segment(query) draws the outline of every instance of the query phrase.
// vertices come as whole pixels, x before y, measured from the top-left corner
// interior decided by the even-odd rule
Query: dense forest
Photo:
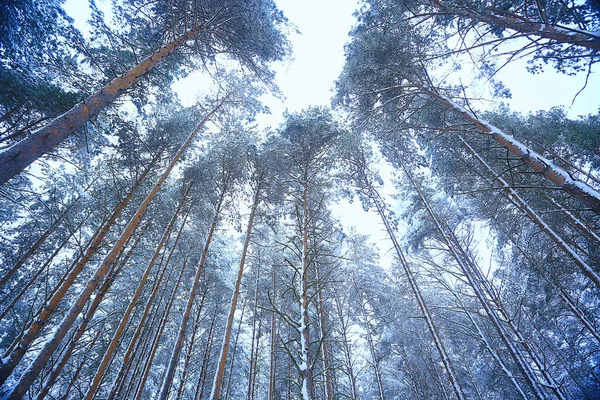
[[[290,60],[292,21],[272,0],[90,0],[89,32],[78,31],[62,0],[7,0],[0,5],[0,399],[336,399],[526,399],[600,399],[600,114],[572,117],[561,107],[526,114],[502,104],[511,92],[497,76],[507,64],[526,59],[525,75],[550,70],[563,75],[590,77],[600,59],[600,5],[597,0],[361,0],[345,49],[345,64],[335,84],[331,105],[286,113],[277,127],[261,128],[256,117],[269,112],[264,96],[280,96],[272,65]],[[210,87],[191,106],[183,105],[173,83],[200,70]],[[358,205],[382,234],[378,238],[350,227],[357,216],[338,212],[342,202]],[[460,77],[467,62],[478,70],[467,86]],[[487,107],[478,97],[489,92]]]

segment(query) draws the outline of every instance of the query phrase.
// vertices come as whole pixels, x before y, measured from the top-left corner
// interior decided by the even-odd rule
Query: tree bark
[[[108,346],[85,396],[85,400],[91,400],[94,396],[100,385],[106,370],[111,359],[124,332],[133,311],[141,295],[147,280],[162,250],[164,245],[169,237],[190,190],[192,186],[188,186],[185,193],[166,228],[145,271],[140,280],[132,298]]]
[[[240,290],[243,273],[246,261],[246,257],[250,242],[254,221],[255,213],[260,200],[260,192],[262,181],[262,175],[258,179],[247,227],[242,253],[237,276],[231,301],[230,308],[226,323],[222,345],[217,368],[210,397],[213,400],[219,400],[221,388],[223,382],[225,369],[230,342],[232,328]]]
[[[26,138],[0,153],[0,186],[6,182],[40,157],[51,150],[71,134],[75,132],[104,108],[131,87],[137,81],[182,45],[199,34],[205,26],[200,25],[182,35],[170,42],[143,61],[90,96],[82,103],[75,106]]]
[[[173,380],[185,334],[191,311],[195,298],[196,293],[204,267],[209,247],[211,243],[213,235],[218,223],[223,202],[227,189],[226,185],[221,191],[213,220],[210,227],[206,241],[196,273],[193,284],[188,297],[188,301],[181,321],[177,338],[175,343],[173,349],[168,366],[166,375],[163,381],[159,396],[159,400],[166,400]]]

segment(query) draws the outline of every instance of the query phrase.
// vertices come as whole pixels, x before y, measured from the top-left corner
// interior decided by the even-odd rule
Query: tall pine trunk
[[[247,252],[250,244],[250,240],[253,227],[255,214],[260,200],[260,192],[262,181],[262,177],[258,177],[257,187],[256,187],[248,223],[237,276],[231,301],[229,313],[227,319],[216,373],[210,397],[213,400],[219,400],[221,388],[223,382],[225,369],[229,348],[232,328],[240,290],[246,259]]]
[[[90,96],[81,103],[75,106],[26,138],[0,153],[0,186],[6,182],[40,157],[51,150],[70,135],[80,128],[109,104],[131,87],[137,81],[189,40],[198,35],[204,27],[200,25],[173,40],[144,60]]]
[[[147,280],[162,250],[164,245],[169,237],[190,190],[191,186],[188,187],[165,230],[145,271],[141,278],[130,302],[107,348],[85,397],[86,400],[91,400],[99,387],[109,363],[125,330],[135,306],[136,306],[144,288]]]
[[[180,325],[177,338],[175,342],[167,369],[167,372],[163,381],[159,397],[160,400],[166,400],[168,396],[178,362],[186,330],[190,315],[202,274],[210,245],[220,217],[221,208],[228,188],[226,184],[221,190],[215,212],[202,253],[200,262],[197,267],[195,276],[192,287],[189,294],[187,303]]]

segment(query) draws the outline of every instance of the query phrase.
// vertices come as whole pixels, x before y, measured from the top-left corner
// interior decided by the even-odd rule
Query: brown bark
[[[134,215],[129,222],[113,247],[66,314],[51,339],[46,342],[42,349],[10,392],[9,399],[17,399],[23,396],[27,391],[46,364],[63,338],[74,323],[92,294],[108,271],[110,266],[128,239],[137,227],[150,204],[191,142],[207,120],[223,102],[222,100],[213,111],[207,114],[182,145],[154,186],[143,201]],[[2,370],[6,376],[14,369],[18,361],[11,359],[7,365]],[[18,349],[20,357],[25,353]]]
[[[85,314],[79,326],[75,332],[71,340],[63,351],[58,361],[49,375],[46,379],[42,388],[36,397],[36,400],[41,400],[47,395],[52,386],[56,381],[69,360],[79,341],[85,332],[94,315],[115,279],[127,263],[143,236],[139,235],[134,243],[129,249],[123,260],[119,261],[117,266],[113,267],[105,279]],[[98,330],[98,334],[102,333],[102,330]]]
[[[158,258],[162,251],[164,245],[169,237],[190,190],[191,186],[188,187],[165,230],[145,271],[141,278],[130,302],[108,346],[85,396],[85,400],[91,400],[98,389],[104,376],[107,367],[112,357],[123,334],[138,300],[141,296],[147,280]]]
[[[219,400],[221,388],[223,382],[225,369],[229,348],[232,328],[240,290],[246,259],[247,252],[249,248],[256,210],[260,200],[260,192],[262,181],[262,175],[258,180],[256,188],[246,231],[246,236],[245,238],[237,276],[231,301],[230,308],[226,323],[222,345],[210,398],[213,400]]]
[[[87,98],[84,102],[79,104],[22,140],[0,154],[0,185],[19,173],[41,156],[51,150],[71,134],[80,128],[109,104],[131,87],[137,81],[182,45],[199,34],[205,28],[201,24],[170,42],[146,59]]]
[[[181,350],[185,333],[194,301],[196,292],[198,288],[204,267],[209,247],[211,243],[213,235],[218,223],[223,202],[227,190],[226,186],[222,188],[215,212],[201,257],[195,276],[193,284],[188,297],[188,301],[180,324],[178,336],[174,345],[170,360],[168,366],[166,375],[163,381],[159,397],[159,400],[166,400],[171,386]]]

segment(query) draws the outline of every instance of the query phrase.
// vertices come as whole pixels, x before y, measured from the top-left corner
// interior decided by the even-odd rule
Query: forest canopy
[[[584,83],[569,102],[590,91],[600,56],[600,7],[597,1],[359,0],[329,104],[286,110],[274,125],[261,124],[274,101],[288,104],[277,77],[294,60],[294,36],[302,32],[276,0],[88,0],[85,25],[63,0],[9,0],[0,5],[0,399],[299,399],[304,400],[379,399],[600,399],[600,113],[574,117],[561,105],[529,113],[509,107],[510,87],[502,81],[502,70],[526,61],[520,73],[545,77],[544,70]],[[199,90],[193,102],[185,101],[181,91]],[[314,48],[314,63],[328,63]]]

